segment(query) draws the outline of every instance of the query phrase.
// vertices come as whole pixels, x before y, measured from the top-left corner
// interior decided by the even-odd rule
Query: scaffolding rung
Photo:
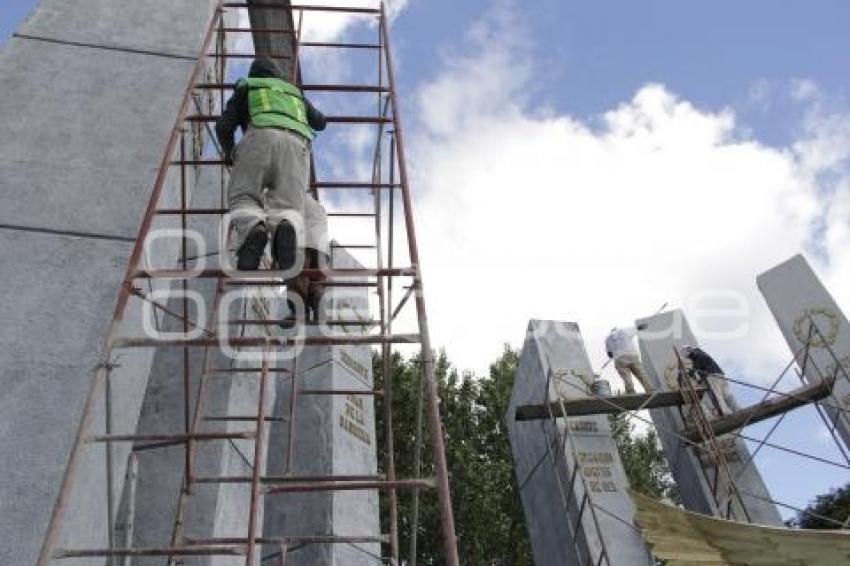
[[[263,369],[260,367],[244,367],[242,368],[214,368],[210,370],[209,374],[219,374],[242,373],[260,373]],[[287,368],[277,368],[273,367],[266,370],[270,373],[291,373],[291,370]]]
[[[311,475],[309,476],[264,476],[259,479],[263,484],[278,484],[332,481],[380,481],[386,479],[380,475]],[[196,477],[193,481],[194,483],[209,484],[234,483],[251,483],[253,480],[252,476],[226,476],[204,476]]]
[[[353,49],[380,49],[381,45],[378,44],[364,43],[328,42],[306,42],[306,41],[299,44],[300,47],[311,47]]]
[[[305,92],[339,92],[362,93],[386,93],[390,91],[387,86],[380,85],[358,84],[301,84],[300,89]],[[193,88],[200,90],[232,90],[236,87],[236,82],[207,82],[195,84]],[[231,54],[227,56],[238,58],[245,56],[253,59],[254,55],[246,54]]]
[[[326,117],[326,124],[387,124],[392,122],[392,118],[381,116],[330,116]],[[216,115],[193,114],[185,117],[186,121],[193,123],[216,122],[220,116]]]
[[[161,209],[157,211],[157,215],[180,215],[184,214],[191,215],[222,215],[228,212],[228,209],[224,208],[196,208],[180,209],[170,208],[168,209]]]
[[[324,283],[324,287],[330,287],[343,288],[350,287],[354,288],[361,287],[377,287],[377,281],[329,281]]]
[[[310,188],[333,189],[378,189],[401,188],[402,184],[396,183],[392,184],[386,183],[358,182],[319,182],[310,184]],[[225,160],[217,158],[211,158],[207,159],[175,159],[168,162],[172,166],[219,166],[229,164]],[[180,212],[182,209],[162,209],[174,212]],[[203,210],[217,210],[215,209],[200,209]],[[157,211],[158,215],[163,212]]]
[[[228,280],[224,283],[229,286],[266,286],[279,287],[285,285],[280,279],[268,280],[257,279],[258,280]],[[376,287],[378,282],[372,281],[324,281],[323,284],[326,287],[352,287],[356,288],[363,287]]]
[[[221,422],[256,422],[259,418],[256,416],[243,415],[241,416],[210,416],[204,417],[204,421]],[[263,420],[274,422],[287,422],[290,420],[286,417],[280,416],[266,416]]]
[[[205,56],[212,58],[221,59],[253,59],[257,57],[257,55],[252,53],[209,53]],[[272,59],[287,60],[292,58],[288,55],[275,55],[263,54],[263,57]]]
[[[387,124],[392,123],[393,119],[385,116],[330,116],[326,118],[326,123],[331,124]]]
[[[305,322],[303,319],[292,317],[280,319],[236,319],[227,321],[229,325],[269,326],[274,326],[286,323],[295,323],[307,326],[376,326],[380,322],[376,320],[359,320],[355,319],[347,320],[331,320],[320,322]]]
[[[218,269],[193,270],[171,269],[162,269],[160,270],[139,270],[133,273],[133,279],[192,279],[203,278],[212,279],[228,277],[229,282],[255,281],[274,277],[274,275],[264,275],[264,273],[274,274],[279,272],[272,270],[264,270],[237,272],[240,276],[232,278],[222,270]],[[305,269],[300,273],[310,278],[333,277],[406,277],[415,276],[415,268],[409,267],[402,268],[387,268],[377,269],[345,268],[331,269],[324,271],[317,269]],[[282,281],[276,281],[277,284],[282,285]],[[329,279],[326,284],[333,283]]]
[[[374,213],[346,212],[333,212],[331,213],[327,213],[327,217],[356,217],[369,218],[373,218],[377,215]]]
[[[375,249],[377,246],[370,244],[342,244],[332,243],[330,248],[341,249]]]
[[[217,30],[226,33],[245,33],[270,34],[274,33],[287,34],[291,35],[295,33],[295,30],[284,28],[252,28],[230,27],[224,27]]]
[[[152,434],[130,435],[113,434],[103,435],[95,435],[89,438],[89,442],[185,442],[189,440],[196,441],[226,440],[231,439],[251,439],[255,437],[255,433],[250,431],[245,432],[223,433],[206,433],[182,434]]]
[[[325,543],[329,544],[366,543],[372,542],[381,543],[389,543],[389,535],[354,535],[350,536],[342,535],[297,535],[275,537],[260,537],[254,540],[258,544],[286,544],[291,543],[312,544],[320,544]],[[247,538],[225,538],[195,539],[187,538],[184,543],[188,545],[197,544],[211,545],[218,544],[247,544]]]
[[[60,559],[92,557],[125,556],[198,556],[221,555],[245,555],[246,549],[242,546],[200,545],[180,546],[153,548],[121,548],[73,549],[61,549],[53,554],[53,558]]]
[[[183,165],[192,166],[198,166],[223,165],[227,163],[227,162],[221,159],[185,159],[183,160],[177,159],[170,161],[171,166],[179,166]]]
[[[322,189],[397,189],[402,187],[402,185],[398,183],[384,183],[362,182],[316,182],[311,185],[313,188]]]
[[[359,345],[370,345],[390,343],[397,344],[413,344],[421,342],[419,334],[397,334],[395,335],[348,335],[297,337],[276,336],[258,337],[202,338],[194,339],[180,338],[170,339],[136,338],[125,337],[115,339],[113,347],[120,348],[195,347],[215,347],[225,345],[232,347],[281,347],[304,346]]]
[[[294,492],[337,491],[368,490],[405,489],[427,489],[436,487],[436,481],[432,479],[407,479],[403,480],[358,481],[342,482],[338,481],[293,483],[264,489],[265,494],[289,493]]]
[[[249,8],[254,9],[258,8],[279,10],[292,11],[320,11],[349,13],[368,14],[379,14],[380,10],[375,8],[338,6],[304,5],[292,4],[293,5],[268,2],[253,2],[249,3],[241,2],[227,2],[222,5],[226,8]]]
[[[354,395],[377,396],[383,396],[383,390],[342,389],[332,390],[314,389],[303,389],[298,391],[299,395]]]

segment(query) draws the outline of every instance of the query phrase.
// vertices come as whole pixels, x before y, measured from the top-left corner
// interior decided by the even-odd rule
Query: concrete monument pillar
[[[514,416],[518,406],[557,400],[586,397],[593,373],[578,326],[571,322],[532,320],[529,324],[516,376],[507,419],[516,472],[535,560],[538,566],[596,564],[604,548],[611,566],[653,564],[648,548],[632,522],[635,509],[628,492],[628,485],[606,415],[598,415],[530,421],[516,421]],[[579,472],[573,480],[573,470]]]
[[[33,564],[43,540],[89,388],[92,370],[110,361],[99,359],[104,333],[111,320],[117,295],[162,156],[214,7],[216,0],[86,0],[71,3],[60,0],[42,0],[0,52],[0,73],[4,78],[4,94],[0,99],[0,117],[4,132],[0,144],[0,279],[5,299],[0,306],[0,340],[4,345],[0,357],[0,478],[0,563],[13,566]],[[106,546],[105,446],[87,448],[71,503],[75,515],[62,530],[61,546],[98,547]],[[135,429],[153,353],[125,352],[112,373],[113,430],[127,433]],[[118,502],[129,445],[114,446],[113,499]],[[102,404],[90,432],[105,432]],[[126,327],[139,326],[139,312],[129,309]],[[93,560],[67,561],[68,565],[97,563]]]
[[[687,509],[705,514],[747,522],[747,513],[753,523],[782,526],[781,518],[774,504],[769,501],[769,494],[758,470],[751,460],[749,451],[743,440],[731,434],[719,436],[717,440],[746,507],[746,513],[730,486],[727,475],[713,466],[705,446],[695,447],[676,436],[691,422],[686,423],[678,407],[652,409],[650,413],[655,424],[684,505]],[[677,390],[678,360],[674,350],[684,345],[698,345],[682,311],[674,310],[636,321],[637,325],[647,327],[638,334],[642,361],[653,391]],[[721,395],[717,397],[717,406],[707,395],[702,398],[704,410],[710,419],[732,412]]]
[[[297,392],[294,423],[273,423],[270,433],[267,471],[268,475],[315,476],[374,476],[377,472],[377,458],[371,346],[341,346],[306,346],[297,358],[295,379]],[[321,491],[267,495],[265,499],[263,537],[296,536],[332,536],[380,537],[378,494],[375,490],[353,490],[349,491]],[[370,566],[382,564],[380,543],[357,543],[314,543],[289,545],[286,563],[295,566],[344,564],[348,566]],[[365,288],[332,287],[327,289],[324,299],[328,320],[369,320],[370,314],[368,294]],[[275,414],[291,416],[291,380],[285,376],[277,380]],[[308,334],[327,333],[361,335],[366,327],[353,326],[308,327]],[[333,264],[334,268],[362,268],[361,264],[343,250],[338,248],[334,252]],[[270,556],[282,551],[278,546],[266,545],[263,555]],[[291,452],[289,445],[289,425],[294,424],[295,436]],[[327,394],[342,391],[363,391],[363,394]]]
[[[803,377],[807,383],[817,383],[828,377],[835,378],[830,404],[841,408],[844,412],[826,407],[831,426],[835,426],[845,445],[850,450],[850,378],[850,325],[847,318],[802,255],[797,255],[757,277],[757,284],[769,307],[787,343],[803,372]],[[810,323],[814,324],[818,331],[809,336]]]

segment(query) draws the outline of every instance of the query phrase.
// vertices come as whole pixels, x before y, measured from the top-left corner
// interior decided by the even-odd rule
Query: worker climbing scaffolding
[[[383,7],[315,6],[263,3],[219,2],[213,10],[158,170],[99,357],[103,362],[93,370],[87,401],[38,559],[39,566],[70,558],[163,556],[172,564],[191,556],[241,556],[252,566],[273,549],[281,563],[311,563],[308,551],[339,557],[352,552],[367,564],[400,562],[397,490],[435,491],[439,506],[444,564],[459,565],[434,369],[425,305],[386,18]],[[179,433],[140,434],[136,408],[125,411],[117,434],[108,409],[124,400],[122,367],[110,361],[124,350],[156,352],[177,347],[183,351],[180,418],[156,423],[178,427]],[[385,380],[379,392],[371,374],[371,347],[382,346],[384,359],[392,359],[395,343],[419,346],[423,380],[417,418],[428,426],[427,443],[416,429],[412,477],[396,477],[392,441],[392,380]],[[181,446],[178,486],[156,477],[153,494],[171,494],[166,513],[174,517],[168,539],[131,531],[133,501],[119,509],[113,499],[132,460],[112,447],[140,447],[156,465],[140,464],[138,474],[177,470],[162,466],[162,446]],[[331,178],[312,169],[311,148],[316,133],[332,123],[343,129],[352,124],[374,128],[376,147],[372,179]],[[379,69],[371,84],[303,84],[298,64],[299,47],[372,53]],[[368,23],[361,28],[377,40],[334,42],[300,41],[303,13],[346,13]],[[327,217],[374,220],[376,259],[355,258],[338,242],[332,257]],[[379,113],[324,116],[304,94],[319,91],[340,94],[344,102],[337,108],[359,108],[348,101],[364,93],[377,97]],[[177,265],[153,266],[145,255],[156,234],[155,221],[164,221],[180,249]],[[84,489],[102,527],[88,539],[65,537],[81,505],[73,490]],[[325,210],[318,195],[328,189],[364,194],[374,210]],[[317,328],[303,329],[304,318],[282,316],[275,303],[285,286],[288,295],[302,298],[313,321],[328,321]],[[216,484],[215,497],[227,497],[227,505],[210,521],[188,516],[211,495],[197,484]],[[79,478],[91,474],[91,454],[94,447],[105,448],[106,458],[93,465],[103,470],[108,500]],[[153,311],[180,327],[177,332],[152,332],[125,313],[135,308],[149,318]],[[224,447],[215,464],[225,464],[230,454],[247,472],[204,466],[200,443]],[[192,228],[205,221],[204,230],[223,225],[236,232],[227,248],[209,252],[215,242]],[[255,58],[246,77],[230,82],[226,60]],[[340,510],[330,518],[310,515],[320,496]],[[384,442],[375,431],[374,400],[384,398]],[[257,54],[233,51],[234,37],[254,37]],[[409,515],[411,559],[416,560],[417,511]],[[379,496],[388,495],[389,522],[379,523]],[[141,291],[142,281],[167,289],[158,299]],[[408,247],[402,267],[394,262],[393,243]],[[240,12],[250,12],[251,27],[234,26]],[[404,296],[392,297],[393,279],[400,278]],[[326,315],[322,305],[326,287],[334,305]],[[406,307],[415,306],[415,316],[393,321]],[[421,459],[422,446],[430,446],[433,465]],[[223,401],[216,384],[226,382],[231,389]],[[192,528],[204,528],[208,538],[193,538]],[[221,197],[214,195],[209,189],[221,180]],[[353,563],[345,558],[331,558],[320,563]],[[148,495],[140,496],[140,506],[153,504]],[[202,178],[204,171],[217,176],[215,182]],[[334,458],[314,457],[322,449]],[[402,219],[384,223],[383,214]],[[174,369],[163,368],[173,384]],[[433,477],[421,477],[422,469],[432,470]],[[199,248],[190,258],[189,244]]]
[[[234,92],[216,123],[216,133],[226,161],[233,163],[227,193],[232,223],[236,231],[237,270],[257,270],[268,241],[272,237],[273,258],[278,269],[284,271],[296,268],[298,240],[303,240],[305,231],[305,202],[310,176],[310,144],[316,131],[325,130],[326,118],[306,99],[298,88],[283,78],[283,73],[276,63],[269,59],[258,58],[252,64],[247,78],[238,81]],[[234,133],[238,126],[244,134],[238,146],[234,146]]]

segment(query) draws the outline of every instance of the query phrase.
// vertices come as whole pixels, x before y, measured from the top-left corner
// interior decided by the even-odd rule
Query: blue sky
[[[524,2],[516,25],[524,27],[541,70],[530,93],[531,101],[589,118],[625,99],[647,82],[660,82],[692,102],[710,107],[734,106],[764,141],[786,141],[794,125],[787,106],[778,101],[768,112],[751,102],[752,89],[761,81],[776,85],[797,77],[814,79],[831,97],[843,100],[848,94],[850,40],[845,25],[850,19],[850,4],[837,0],[777,2],[770,0],[695,2],[672,0],[574,2],[559,0]],[[434,72],[439,60],[440,47],[452,43],[494,2],[483,0],[411,0],[395,26],[396,48],[405,66],[400,82],[407,89]],[[37,0],[7,0],[0,15],[0,41],[6,42]]]
[[[531,100],[580,116],[591,117],[626,99],[647,82],[659,82],[696,104],[716,108],[732,104],[765,141],[785,141],[795,125],[788,120],[787,105],[776,103],[769,113],[750,102],[750,92],[760,80],[778,84],[794,78],[811,78],[837,99],[847,95],[850,43],[844,24],[850,20],[850,4],[836,0],[777,2],[771,0],[695,2],[671,0],[581,2],[557,0],[523,1],[516,24],[529,36],[540,69],[532,87]],[[395,23],[396,44],[405,62],[404,83],[408,85],[435,71],[434,47],[453,43],[493,3],[488,1],[411,0],[404,16]]]
[[[750,300],[753,332],[737,343],[708,342],[709,349],[739,378],[764,384],[786,364],[788,353],[755,290],[754,276],[795,252],[806,251],[844,309],[850,306],[846,226],[849,220],[847,157],[850,153],[850,45],[850,2],[833,0],[775,2],[770,0],[684,2],[680,0],[610,1],[409,0],[394,23],[393,36],[405,119],[411,130],[409,147],[434,338],[462,367],[482,371],[506,340],[518,345],[528,317],[579,320],[595,365],[603,356],[600,345],[605,330],[653,311],[664,301],[680,306],[706,285],[738,290]],[[776,498],[800,504],[848,477],[845,469],[814,467],[764,449],[759,465]],[[790,418],[777,434],[782,441],[838,460],[809,409]],[[518,236],[505,240],[503,216],[517,207],[517,199],[539,203],[559,229],[548,232],[533,223]],[[536,277],[553,284],[517,298],[510,295],[517,279],[500,268],[506,255],[524,257],[537,267]],[[35,1],[7,0],[0,14],[0,41],[5,42]],[[468,264],[470,278],[489,278],[491,290],[458,290],[457,268]],[[687,232],[688,246],[678,245],[653,226],[685,217],[676,234]],[[486,328],[465,327],[453,314],[465,309],[471,319],[488,320],[495,308],[501,315]],[[643,147],[631,131],[643,131],[651,148]],[[743,400],[756,402],[757,396],[736,387]],[[767,431],[769,423],[750,428],[751,434]],[[621,201],[626,213],[610,205]]]

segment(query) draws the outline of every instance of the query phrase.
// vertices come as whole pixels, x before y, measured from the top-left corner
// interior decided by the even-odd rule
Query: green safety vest
[[[308,124],[307,117],[306,104],[300,89],[290,83],[278,78],[259,78],[250,77],[240,80],[238,86],[245,83],[248,87],[249,109],[252,126],[263,128],[278,128],[291,130],[300,134],[310,141],[314,138],[315,134]]]

